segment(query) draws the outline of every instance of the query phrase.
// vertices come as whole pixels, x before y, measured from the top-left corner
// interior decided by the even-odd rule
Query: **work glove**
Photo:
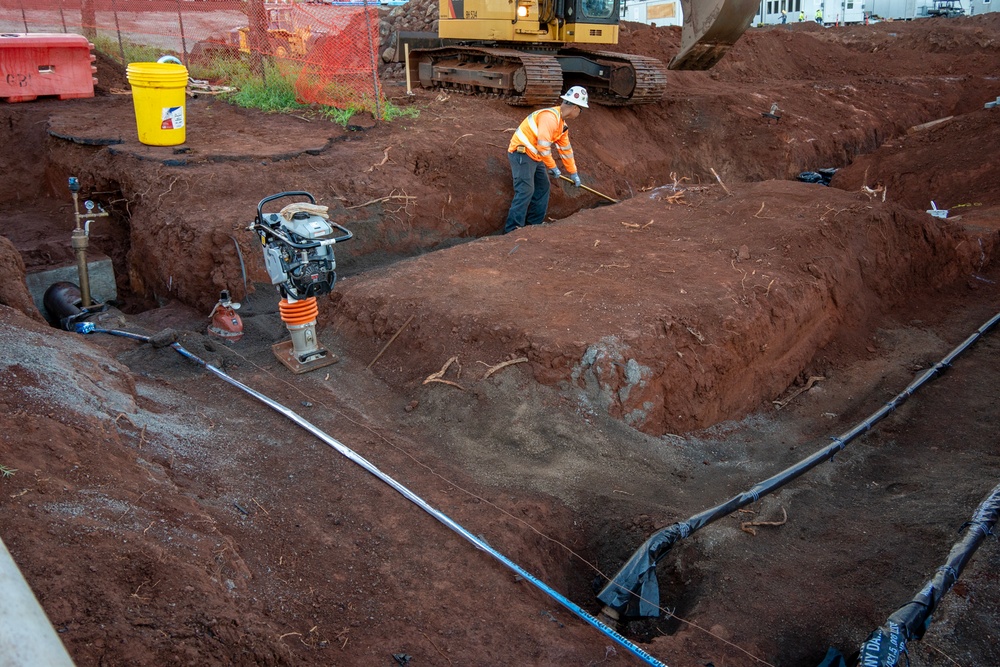
[[[570,178],[572,179],[573,183],[577,188],[581,187],[581,179],[579,175],[579,173],[572,173],[574,174],[570,174]]]
[[[561,171],[558,167],[554,167],[547,170],[550,175],[554,178],[558,179],[561,175]]]

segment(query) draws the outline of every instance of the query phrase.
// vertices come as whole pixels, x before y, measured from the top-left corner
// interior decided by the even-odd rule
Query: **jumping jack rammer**
[[[275,356],[294,373],[299,374],[335,363],[339,359],[319,344],[316,334],[316,322],[318,314],[317,297],[330,293],[336,281],[334,244],[352,239],[353,233],[329,219],[327,206],[317,205],[312,193],[300,191],[288,191],[269,196],[259,202],[256,216],[247,229],[256,233],[262,243],[266,270],[282,298],[278,308],[292,339],[271,346]],[[276,199],[305,196],[310,201],[286,204],[279,213],[264,213],[263,207]]]

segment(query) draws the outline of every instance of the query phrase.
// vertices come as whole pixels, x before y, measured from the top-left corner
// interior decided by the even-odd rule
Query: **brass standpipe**
[[[98,212],[94,212],[95,204],[92,200],[85,200],[84,205],[88,212],[81,214],[79,210],[78,194],[80,189],[78,178],[70,176],[69,181],[69,189],[72,195],[74,205],[75,225],[71,238],[71,244],[76,257],[82,302],[82,307],[87,308],[93,305],[91,298],[87,257],[87,251],[89,244],[89,232],[90,222],[95,218],[109,216],[108,212],[96,205]]]

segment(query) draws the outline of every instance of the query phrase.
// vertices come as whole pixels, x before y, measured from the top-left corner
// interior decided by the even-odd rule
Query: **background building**
[[[860,24],[867,20],[906,20],[928,17],[947,8],[959,9],[964,15],[977,15],[997,10],[1000,6],[1000,0],[761,0],[759,10],[754,19],[753,25],[764,25],[781,24],[781,10],[786,10],[789,23],[798,22],[799,13],[804,12],[806,21],[815,21],[816,9],[822,9],[823,22],[827,25]],[[679,0],[623,0],[623,16],[625,20],[659,26],[681,26],[683,19],[682,9]]]

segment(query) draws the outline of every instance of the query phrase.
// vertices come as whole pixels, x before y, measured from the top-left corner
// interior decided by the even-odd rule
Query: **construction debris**
[[[787,523],[787,511],[782,507],[783,520],[779,521],[748,521],[740,523],[740,529],[755,537],[756,531],[753,527],[768,526],[780,526]]]

